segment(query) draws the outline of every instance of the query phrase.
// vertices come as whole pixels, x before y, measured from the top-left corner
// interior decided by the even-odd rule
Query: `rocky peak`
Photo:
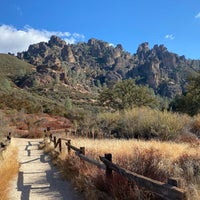
[[[97,40],[93,38],[92,38],[88,40],[88,45],[90,45],[91,46],[96,44],[97,42]]]
[[[102,48],[110,46],[108,45],[110,44],[101,40],[98,40],[94,38],[92,38],[88,40],[88,45],[91,46],[100,46]]]
[[[118,50],[123,51],[123,46],[121,44],[117,44],[116,48],[114,49],[120,49]]]
[[[155,50],[157,52],[162,52],[162,53],[167,51],[167,49],[163,44],[161,45],[156,45],[158,44],[154,45],[153,49],[151,50]]]
[[[66,46],[66,42],[57,36],[53,35],[53,37],[52,35],[48,43],[48,44],[50,47],[55,46],[61,47],[62,48],[65,44]]]
[[[156,45],[158,44],[154,45],[154,46],[151,51],[151,56],[156,56],[160,59],[162,59],[163,54],[164,54],[168,53],[167,48],[163,45]]]
[[[65,45],[62,50],[61,53],[63,60],[65,60],[69,62],[70,63],[74,63],[75,61],[75,59],[72,51],[69,45]]]
[[[137,50],[137,53],[144,52],[145,53],[149,51],[149,43],[147,42],[143,42],[145,43],[140,44]]]
[[[148,42],[143,42],[145,43],[140,44],[137,50],[138,58],[143,61],[147,56],[149,51],[150,51]]]

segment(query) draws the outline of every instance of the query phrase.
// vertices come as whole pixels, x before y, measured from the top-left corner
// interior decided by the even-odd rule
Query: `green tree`
[[[102,91],[99,96],[99,102],[103,105],[107,106],[116,110],[134,108],[132,107],[138,106],[142,106],[157,107],[158,105],[158,100],[149,88],[145,86],[139,86],[135,84],[135,80],[131,79],[129,79],[116,83],[111,89],[107,88]]]
[[[173,111],[182,112],[186,113],[192,116],[197,114],[200,113],[200,73],[199,75],[194,77],[190,77],[188,80],[188,83],[186,87],[187,92],[186,93],[179,96],[176,96],[170,105],[170,107]]]

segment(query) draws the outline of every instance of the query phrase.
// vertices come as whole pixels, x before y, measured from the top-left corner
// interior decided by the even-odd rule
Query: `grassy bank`
[[[8,148],[2,153],[0,153],[0,178],[1,176],[0,184],[0,200],[9,200],[9,185],[11,180],[17,175],[19,167],[19,164],[17,160],[17,154],[18,154],[16,146],[14,144],[10,144]]]

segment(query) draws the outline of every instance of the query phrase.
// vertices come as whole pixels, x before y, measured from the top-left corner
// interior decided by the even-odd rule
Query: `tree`
[[[173,111],[182,112],[186,113],[192,116],[197,114],[200,113],[200,73],[199,75],[194,77],[190,77],[188,80],[188,83],[186,87],[186,93],[179,96],[176,96],[175,98],[170,105],[170,107]]]
[[[99,96],[99,100],[100,104],[107,106],[116,110],[125,109],[130,109],[136,106],[144,106],[157,107],[158,105],[158,101],[153,93],[149,89],[148,87],[144,86],[139,86],[135,84],[135,80],[131,79],[126,80],[116,83],[111,89],[107,88],[102,91]]]

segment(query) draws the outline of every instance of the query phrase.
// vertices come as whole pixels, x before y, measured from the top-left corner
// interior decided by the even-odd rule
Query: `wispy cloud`
[[[165,35],[166,40],[167,39],[174,40],[175,38],[176,37],[172,34],[169,34]]]
[[[16,6],[16,9],[20,16],[24,15],[23,14],[23,12],[20,6]]]
[[[200,18],[200,12],[194,17],[196,18]]]
[[[0,36],[1,34],[0,41],[0,53],[9,53],[7,52],[15,53],[27,50],[30,44],[34,44],[40,42],[47,42],[50,38],[52,35],[56,35],[64,40],[68,43],[75,43],[79,41],[83,41],[84,39],[84,35],[76,33],[64,32],[55,31],[41,30],[35,29],[29,26],[26,26],[22,29],[16,29],[15,27],[7,25],[0,25]]]

